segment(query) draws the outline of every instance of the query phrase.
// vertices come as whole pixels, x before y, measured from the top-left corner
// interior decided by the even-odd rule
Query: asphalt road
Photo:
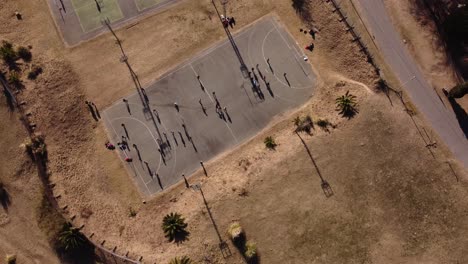
[[[306,103],[312,95],[315,77],[309,64],[303,60],[303,53],[294,40],[282,26],[272,16],[267,16],[233,36],[249,70],[253,67],[263,96],[253,90],[251,82],[241,74],[239,61],[230,43],[225,41],[210,48],[163,76],[159,80],[145,88],[151,111],[144,111],[140,96],[136,93],[126,98],[129,107],[121,100],[104,111],[104,118],[110,140],[116,145],[125,136],[130,147],[124,151],[117,150],[122,160],[126,157],[133,157],[133,162],[125,163],[127,170],[143,194],[152,195],[182,180],[182,174],[188,177],[194,172],[201,169],[200,161],[207,162],[218,155],[241,144],[255,135],[269,124],[274,117]],[[226,107],[227,114],[222,119],[216,112],[216,103],[217,99],[222,108]],[[208,170],[208,174],[211,178],[217,176]],[[180,110],[175,109],[174,101],[178,104]],[[204,114],[200,101],[206,110]],[[150,118],[154,113],[155,121]]]
[[[383,55],[387,63],[399,79],[403,87],[415,105],[449,148],[457,159],[463,164],[465,168],[468,168],[468,141],[457,120],[450,105],[444,106],[437,94],[426,80],[420,69],[407,50],[400,36],[395,29],[392,23],[382,0],[359,0],[354,2],[373,37],[376,44]]]

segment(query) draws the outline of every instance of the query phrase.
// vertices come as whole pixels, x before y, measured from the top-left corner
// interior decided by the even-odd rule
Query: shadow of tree
[[[5,188],[3,184],[4,183],[0,183],[0,203],[5,211],[8,211],[8,207],[10,206],[11,202],[10,196],[6,189]]]
[[[447,97],[450,103],[458,121],[461,128],[467,138],[468,138],[468,116],[466,112],[457,102],[454,98]]]
[[[309,0],[292,0],[292,7],[294,8],[296,12],[304,21],[309,22],[311,21],[311,14],[309,8],[310,8],[309,4]]]

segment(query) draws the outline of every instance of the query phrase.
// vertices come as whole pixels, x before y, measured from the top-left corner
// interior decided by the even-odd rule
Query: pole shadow
[[[201,195],[203,199],[204,204],[206,208],[210,219],[212,223],[219,240],[219,247],[224,258],[226,258],[232,255],[232,253],[229,247],[229,246],[222,238],[217,225],[214,219],[208,204],[205,197],[202,189],[200,185],[196,185],[192,188],[197,189],[199,190]]]
[[[298,136],[305,148],[314,166],[321,181],[321,187],[326,197],[328,198],[334,195],[334,193],[329,183],[325,180],[324,179],[309,149],[306,143],[302,138],[296,130],[295,132],[297,136]]]

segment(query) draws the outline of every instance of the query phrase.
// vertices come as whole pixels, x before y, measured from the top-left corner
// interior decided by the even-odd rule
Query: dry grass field
[[[24,81],[25,87],[20,94],[39,130],[46,135],[49,154],[49,168],[60,206],[68,206],[65,217],[76,216],[74,224],[85,225],[83,232],[98,243],[106,239],[105,246],[134,258],[142,256],[145,263],[166,263],[175,256],[187,255],[198,263],[246,263],[233,244],[228,243],[232,256],[224,259],[218,247],[219,241],[214,222],[222,240],[229,240],[226,231],[231,222],[239,221],[245,230],[248,239],[256,242],[262,263],[468,263],[467,190],[467,173],[455,162],[443,144],[431,149],[432,156],[403,106],[394,95],[392,107],[386,96],[375,89],[377,76],[346,32],[329,4],[324,1],[312,1],[308,6],[309,22],[319,29],[310,61],[320,78],[314,97],[302,108],[281,115],[257,136],[236,149],[224,154],[207,164],[208,178],[199,171],[188,180],[193,184],[200,183],[205,197],[208,210],[199,191],[189,190],[181,183],[145,203],[115,154],[105,149],[103,145],[107,138],[103,124],[94,122],[86,109],[85,100],[93,100],[101,109],[132,92],[132,83],[125,67],[119,61],[119,50],[109,33],[70,49],[63,46],[49,13],[46,1],[7,0],[0,3],[0,10],[6,15],[20,9],[25,18],[21,22],[8,15],[0,17],[0,37],[19,45],[31,45],[34,59],[45,70],[36,81]],[[145,85],[197,52],[225,38],[208,0],[185,0],[170,9],[141,21],[134,25],[117,30],[132,64]],[[236,17],[239,29],[272,11],[286,26],[302,47],[309,43],[311,38],[298,31],[305,25],[288,0],[239,0],[228,2],[228,13]],[[181,213],[186,219],[190,234],[187,241],[178,244],[167,242],[161,229],[162,217],[171,212]],[[305,143],[294,133],[293,117],[309,115],[314,119],[327,119],[336,126],[327,132],[316,126],[311,135],[300,134]],[[358,97],[359,113],[350,120],[340,117],[335,110],[335,98],[349,91]],[[2,118],[2,133],[9,134],[12,140],[2,137],[2,147],[16,150],[23,137],[7,129]],[[27,232],[9,223],[0,227],[0,233],[19,238],[27,236]],[[0,253],[13,250],[27,256],[31,247],[26,244],[0,244]],[[334,195],[326,198],[321,188],[319,173],[331,185]],[[262,139],[273,135],[278,145],[274,151],[266,149]],[[416,114],[413,118],[421,130],[423,126],[434,141],[441,142]],[[20,170],[17,175],[37,182],[33,186],[40,187],[31,171]],[[41,259],[54,259],[45,246],[38,254]],[[14,205],[34,208],[33,201],[26,199]],[[10,192],[13,198],[20,192],[33,193],[19,187]],[[21,165],[21,154],[10,158]],[[5,167],[2,172],[11,173],[19,169]],[[34,258],[25,258],[24,263],[34,263]],[[135,217],[130,216],[130,208],[137,212]],[[447,160],[453,164],[454,173],[447,164]],[[0,179],[7,181],[3,173]]]

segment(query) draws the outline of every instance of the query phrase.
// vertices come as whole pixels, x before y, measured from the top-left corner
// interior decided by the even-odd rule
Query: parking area
[[[312,95],[315,76],[308,62],[304,62],[304,54],[286,30],[272,16],[268,16],[234,36],[238,48],[251,73],[252,81],[241,73],[239,60],[229,41],[220,43],[197,55],[191,60],[163,76],[153,84],[144,89],[144,95],[147,99],[150,110],[143,106],[141,96],[137,93],[117,102],[104,111],[104,120],[112,143],[116,145],[123,140],[127,142],[128,148],[117,150],[129,173],[142,192],[147,195],[153,195],[181,180],[184,173],[187,177],[200,168],[200,161],[207,162],[221,153],[235,147],[251,138],[268,125],[275,116],[304,104]],[[127,157],[133,158],[133,162],[124,162]],[[259,87],[255,89],[251,82],[258,83]]]
[[[72,46],[76,45],[83,41],[91,39],[106,31],[106,27],[102,24],[106,18],[114,28],[124,25],[132,19],[147,13],[154,12],[178,1],[179,0],[47,0],[55,22],[62,35],[63,39],[67,45]]]

